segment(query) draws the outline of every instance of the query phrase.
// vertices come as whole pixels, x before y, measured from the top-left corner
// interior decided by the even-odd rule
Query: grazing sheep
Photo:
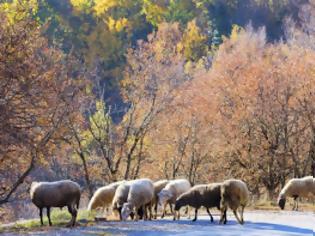
[[[120,220],[122,219],[121,216],[121,210],[123,205],[127,200],[129,192],[130,186],[131,185],[133,181],[125,181],[117,187],[115,194],[112,201],[112,210],[118,212],[119,214]]]
[[[163,212],[162,219],[164,216],[165,208],[167,203],[171,204],[171,208],[172,210],[172,205],[175,204],[177,197],[178,197],[183,193],[188,191],[191,187],[191,186],[188,180],[184,179],[179,179],[175,180],[170,180],[168,184],[158,193],[158,204],[163,207]],[[173,216],[174,214],[173,220],[175,220],[176,218],[176,211],[173,211]],[[178,220],[180,216],[179,210],[177,213],[177,218]]]
[[[144,219],[148,218],[147,217],[147,207],[149,207],[150,211],[150,220],[152,216],[151,208],[151,204],[154,196],[154,189],[152,181],[148,179],[138,179],[140,180],[135,180],[130,186],[129,194],[128,195],[127,202],[124,203],[122,208],[121,213],[122,220],[126,220],[131,213],[135,213],[135,220],[139,219],[138,211],[141,207],[142,208],[144,213]]]
[[[158,218],[157,217],[158,200],[158,194],[169,182],[169,180],[165,180],[167,179],[163,180],[160,180],[153,183],[154,187],[154,198],[152,204],[154,206],[155,216],[154,214],[154,219]],[[165,215],[165,212],[162,213]]]
[[[221,212],[221,216],[220,223],[224,223],[226,220],[226,211],[228,207],[232,210],[237,220],[240,224],[244,224],[244,219],[243,217],[244,209],[247,204],[249,200],[249,191],[246,184],[243,181],[235,179],[231,179],[223,182],[221,186],[221,202],[220,206]],[[240,219],[237,213],[237,208],[240,208]]]
[[[193,187],[188,191],[180,195],[177,199],[175,205],[175,211],[179,211],[181,207],[188,205],[194,208],[195,208],[195,217],[193,221],[197,220],[198,211],[201,206],[205,207],[210,217],[212,223],[213,221],[213,217],[210,212],[209,208],[217,207],[218,210],[220,210],[221,194],[221,184],[219,183],[215,183],[211,184],[197,185]],[[226,217],[225,219],[225,224],[226,222]]]
[[[116,190],[120,184],[121,184],[125,181],[117,181],[119,182],[115,182],[103,187],[97,189],[93,195],[88,205],[88,210],[93,210],[98,208],[102,208],[104,212],[105,207],[107,207],[111,204],[115,194]]]
[[[294,203],[293,210],[298,210],[298,200],[297,202],[298,197],[308,197],[315,196],[315,179],[311,176],[306,176],[308,177],[298,178],[294,178],[289,181],[284,187],[281,191],[278,198],[278,203],[279,207],[283,210],[285,206],[286,201],[286,197],[290,197],[294,198]]]
[[[41,225],[43,225],[43,218],[42,214],[43,208],[47,208],[47,215],[50,227],[52,225],[50,217],[50,207],[58,207],[63,208],[61,207],[67,206],[69,211],[72,216],[70,223],[69,221],[69,226],[74,226],[79,206],[80,197],[81,193],[80,186],[76,183],[70,180],[60,180],[62,181],[50,182],[34,182],[31,184],[30,195],[32,201],[40,210],[39,214],[40,214]]]

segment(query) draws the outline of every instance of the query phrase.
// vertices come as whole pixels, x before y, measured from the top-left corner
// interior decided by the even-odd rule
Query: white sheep
[[[73,216],[70,222],[69,221],[69,226],[74,226],[79,206],[80,197],[81,193],[80,187],[77,183],[70,180],[60,180],[62,181],[50,182],[32,182],[30,190],[30,196],[33,203],[39,208],[40,212],[39,213],[42,226],[43,224],[43,218],[42,214],[43,208],[47,208],[47,215],[50,227],[52,225],[50,217],[50,207],[59,207],[61,208],[67,205],[69,213]]]
[[[119,182],[115,182],[103,187],[98,188],[93,195],[88,205],[88,210],[94,210],[98,208],[102,208],[103,210],[109,206],[111,204],[115,194],[116,190],[120,184],[124,183],[124,181],[117,181]]]
[[[130,186],[133,182],[134,181],[124,181],[124,182],[120,184],[117,188],[114,196],[112,202],[112,210],[119,213],[120,221],[121,219],[121,210],[123,205],[127,200],[129,192]]]
[[[154,187],[154,198],[152,204],[154,207],[155,214],[154,217],[156,220],[157,216],[158,200],[158,194],[169,182],[169,180],[163,179],[165,180],[160,180],[153,183]],[[162,213],[165,214],[165,212]]]
[[[293,210],[298,210],[298,198],[301,197],[314,197],[315,195],[315,181],[313,177],[311,176],[305,176],[307,177],[299,178],[294,178],[289,181],[288,182],[281,191],[278,198],[278,203],[279,207],[283,210],[285,206],[286,198],[286,197],[290,197],[294,198],[294,203]]]
[[[243,181],[235,179],[225,180],[221,185],[221,202],[220,206],[221,214],[220,223],[225,223],[226,221],[226,211],[228,207],[232,210],[237,220],[240,224],[244,224],[244,220],[243,216],[244,212],[244,209],[247,204],[249,200],[249,191],[246,184]],[[241,217],[238,216],[237,211],[240,207],[239,213]]]
[[[191,187],[191,185],[189,181],[185,179],[178,179],[176,180],[170,180],[168,184],[158,193],[158,203],[163,209],[163,213],[162,217],[164,217],[165,208],[167,203],[171,204],[171,210],[175,203],[177,198],[183,193],[188,191]],[[178,219],[179,219],[180,215],[178,210],[177,214],[177,218],[176,216],[176,212],[174,209],[173,214],[174,215],[173,220]]]
[[[151,205],[154,195],[154,190],[153,183],[151,180],[147,179],[138,179],[140,180],[135,180],[130,186],[129,194],[128,195],[127,202],[124,203],[122,208],[121,213],[122,220],[126,220],[131,213],[135,214],[135,220],[139,220],[139,216],[138,211],[142,208],[145,220],[147,217],[147,211],[146,206],[149,205],[150,213],[150,219],[152,218]]]

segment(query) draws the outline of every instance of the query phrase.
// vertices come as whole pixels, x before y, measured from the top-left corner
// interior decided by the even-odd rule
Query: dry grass
[[[261,201],[258,201],[248,207],[249,210],[267,210],[265,211],[271,210],[273,211],[278,210],[280,209],[276,202],[275,201],[259,200]],[[299,211],[308,211],[315,212],[315,202],[310,202],[302,201],[304,202],[299,201]],[[289,199],[288,199],[285,207],[287,210],[291,210],[293,207],[293,200]]]
[[[23,221],[18,221],[13,224],[6,225],[2,226],[0,224],[0,233],[9,232],[20,232],[20,233],[32,231],[34,230],[43,231],[47,230],[52,228],[48,226],[48,221],[47,217],[43,217],[44,225],[45,226],[41,226],[39,217],[38,219],[25,220]],[[67,210],[63,210],[53,209],[51,213],[51,219],[53,226],[51,226],[56,228],[61,227],[66,227],[67,223],[71,220],[71,216]],[[94,224],[94,219],[95,215],[92,213],[86,210],[80,210],[78,214],[77,221],[77,225],[84,226],[86,226]]]

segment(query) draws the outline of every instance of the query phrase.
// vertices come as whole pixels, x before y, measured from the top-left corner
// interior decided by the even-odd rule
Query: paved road
[[[314,234],[315,220],[315,213],[307,212],[293,212],[285,211],[279,212],[254,211],[245,213],[245,225],[239,225],[231,214],[227,216],[229,221],[227,225],[218,225],[218,214],[214,214],[215,222],[211,224],[207,216],[200,216],[197,222],[192,222],[184,217],[179,221],[173,221],[170,219],[166,219],[154,221],[122,222],[103,222],[93,226],[85,227],[77,227],[73,229],[63,228],[53,228],[45,227],[42,231],[26,233],[4,233],[8,236],[33,235],[63,236],[86,235],[139,235],[143,236],[186,235],[195,235],[199,236],[204,235],[211,235],[234,236],[240,235],[253,236],[265,235],[284,236],[309,236]]]

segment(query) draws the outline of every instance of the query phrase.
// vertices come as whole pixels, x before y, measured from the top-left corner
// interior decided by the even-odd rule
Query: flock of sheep
[[[136,179],[138,180],[122,181],[116,182],[100,188],[95,192],[88,205],[88,210],[94,210],[100,208],[107,209],[111,206],[112,210],[118,213],[121,220],[127,220],[129,216],[134,220],[142,219],[147,220],[156,219],[158,206],[162,207],[162,212],[161,219],[165,214],[167,205],[169,205],[175,221],[180,219],[180,209],[186,206],[186,212],[189,216],[189,207],[195,208],[195,216],[193,221],[197,221],[198,211],[201,207],[205,207],[212,223],[213,219],[209,209],[216,207],[221,213],[220,220],[220,224],[228,222],[226,214],[228,207],[232,210],[237,220],[240,224],[244,223],[243,213],[245,208],[249,201],[250,197],[249,191],[246,184],[242,180],[233,179],[227,180],[221,183],[216,183],[191,186],[191,184],[186,179],[168,180],[161,180],[154,182],[149,179]],[[41,224],[43,225],[43,208],[47,208],[47,214],[49,225],[52,225],[50,217],[50,207],[67,207],[69,212],[72,216],[69,226],[74,226],[76,219],[80,201],[81,191],[80,186],[76,183],[70,180],[63,180],[54,182],[33,182],[31,186],[30,194],[32,202],[39,208]],[[284,209],[286,198],[291,196],[295,201],[294,210],[298,209],[297,201],[298,197],[306,197],[315,196],[315,180],[311,175],[303,178],[295,178],[290,180],[281,191],[278,200],[278,204],[281,209]]]

